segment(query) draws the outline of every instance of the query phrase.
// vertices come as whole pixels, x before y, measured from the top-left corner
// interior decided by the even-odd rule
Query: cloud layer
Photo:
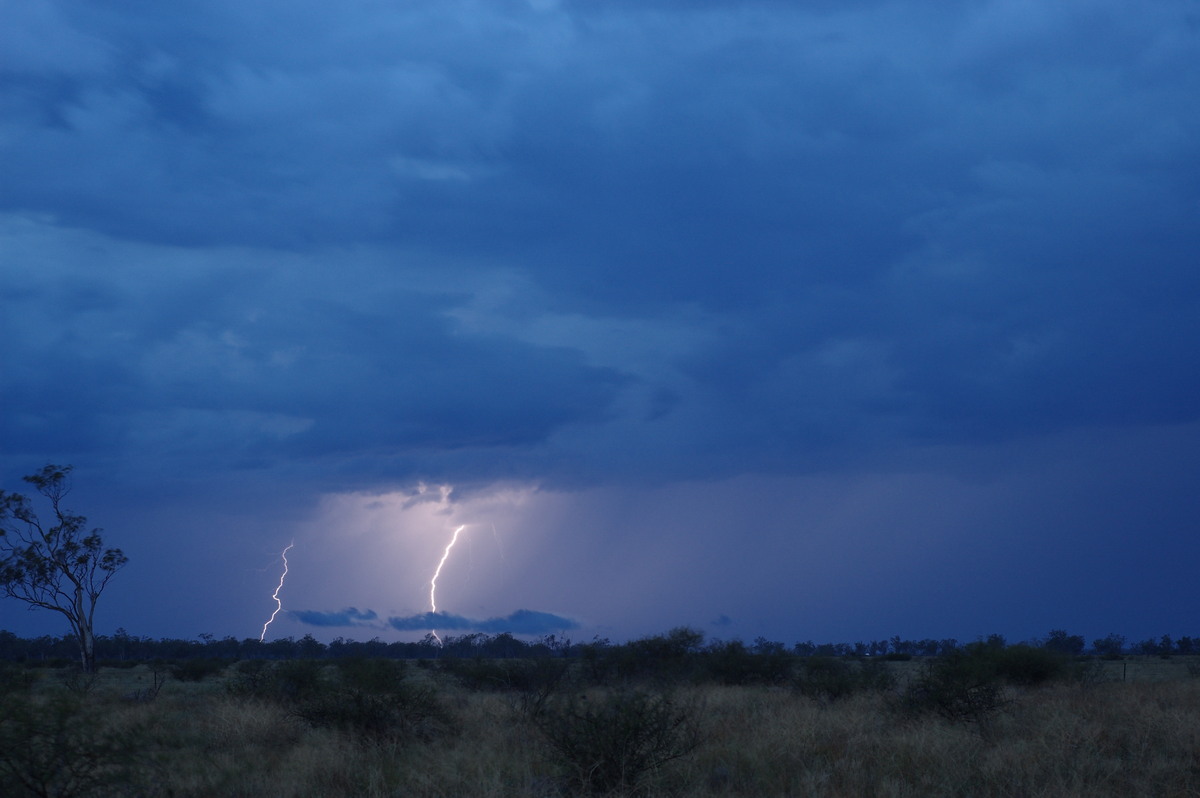
[[[772,2],[427,1],[338,7],[277,1],[185,0],[166,6],[32,0],[0,10],[0,473],[6,486],[48,460],[74,463],[97,508],[137,529],[151,582],[183,566],[198,591],[280,544],[327,497],[452,483],[461,501],[512,484],[570,495],[692,485],[738,486],[757,479],[840,479],[847,496],[879,474],[946,473],[994,456],[1015,480],[1047,442],[1149,441],[1200,422],[1200,110],[1200,24],[1190,0],[1085,2]],[[466,605],[487,620],[513,606],[558,606],[573,617],[592,613],[550,595]],[[1194,475],[1196,463],[1163,448],[1146,468]],[[207,551],[156,534],[190,522],[203,530]],[[1195,507],[1180,502],[1157,534],[1191,528]],[[576,549],[603,553],[622,533],[592,529]],[[349,613],[312,611],[297,622],[377,622]],[[302,606],[369,606],[349,589]],[[403,620],[420,604],[408,597],[383,613]],[[695,547],[724,550],[723,532],[712,530]],[[694,583],[709,587],[723,578],[708,570]],[[245,595],[223,612],[249,614]],[[427,579],[424,558],[406,576]]]
[[[579,628],[580,624],[575,620],[550,613],[521,609],[506,616],[483,619],[474,619],[446,612],[427,612],[405,617],[390,617],[383,622],[373,610],[360,611],[352,607],[341,611],[328,612],[301,610],[289,611],[290,615],[302,624],[319,627],[354,627],[389,628],[402,632],[425,631],[471,631],[500,634],[535,635],[555,632],[559,633]]]
[[[630,5],[422,4],[339,12],[212,2],[133,19],[114,7],[46,1],[6,10],[8,101],[1,205],[7,251],[5,437],[10,455],[99,450],[241,468],[352,458],[366,470],[426,468],[456,477],[559,474],[565,464],[589,481],[634,472],[693,474],[810,467],[817,456],[913,441],[992,440],[1088,424],[1177,423],[1196,419],[1197,374],[1178,366],[1197,356],[1197,136],[1197,42],[1186,2],[1133,12],[1128,4],[1067,4],[1036,13],[1011,3],[957,3],[935,13],[905,2],[795,8],[780,4]],[[58,390],[68,379],[95,386],[84,395]]]

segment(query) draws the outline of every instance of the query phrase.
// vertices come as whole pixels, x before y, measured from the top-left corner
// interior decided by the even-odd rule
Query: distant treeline
[[[666,633],[617,644],[601,637],[582,644],[552,635],[528,642],[508,633],[494,634],[475,633],[439,639],[431,634],[417,642],[354,641],[339,637],[327,645],[308,635],[297,639],[290,637],[266,642],[256,639],[216,638],[205,633],[191,640],[134,636],[119,628],[112,636],[98,635],[95,642],[96,659],[103,664],[195,659],[251,660],[331,659],[352,658],[420,659],[464,658],[507,659],[627,657],[659,659],[693,654],[780,657],[843,657],[903,659],[946,655],[967,646],[955,639],[906,640],[899,637],[867,642],[818,644],[808,640],[789,645],[759,637],[749,644],[738,639],[706,641],[703,633],[689,628],[678,628]],[[1087,644],[1084,637],[1053,629],[1045,638],[1020,644],[1071,655],[1092,655],[1115,658],[1127,654],[1162,656],[1200,654],[1200,637],[1152,638],[1129,644],[1124,636],[1112,634]],[[33,664],[60,665],[78,660],[78,645],[70,635],[24,638],[0,629],[0,660]],[[991,635],[975,641],[996,649],[1009,645],[1002,635]]]

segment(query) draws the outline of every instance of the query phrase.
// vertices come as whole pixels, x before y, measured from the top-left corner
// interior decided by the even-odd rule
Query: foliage
[[[60,694],[43,701],[31,696],[8,695],[0,699],[0,794],[7,796],[29,795],[44,798],[67,798],[71,796],[101,796],[125,794],[136,777],[138,760],[135,738],[130,733],[117,733],[105,728],[101,718],[73,695]]]
[[[87,519],[66,510],[61,503],[70,490],[69,477],[72,466],[47,465],[36,473],[23,478],[50,502],[54,523],[40,519],[27,496],[0,490],[0,587],[6,596],[23,601],[32,607],[55,611],[65,616],[78,643],[82,667],[85,672],[95,671],[94,634],[94,614],[97,601],[113,575],[126,564],[127,558],[120,549],[104,547],[100,529],[86,530]]]
[[[1092,645],[1095,653],[1107,659],[1118,659],[1124,651],[1126,643],[1126,637],[1113,633],[1111,633],[1104,638],[1094,640]]]
[[[562,768],[571,788],[586,793],[607,794],[616,791],[626,794],[637,794],[648,788],[648,777],[668,763],[686,756],[696,749],[701,739],[698,706],[678,703],[670,694],[629,689],[591,695],[575,695],[548,702],[541,712],[533,719],[545,742]]]
[[[178,681],[193,682],[198,682],[208,677],[220,674],[229,664],[226,660],[203,658],[185,660],[174,663],[169,667],[170,674]]]
[[[1061,648],[1037,647],[1025,644],[1017,644],[1001,649],[969,649],[968,656],[984,657],[993,659],[997,675],[1011,684],[1025,686],[1035,686],[1066,677],[1069,671],[1070,657]]]
[[[951,722],[974,724],[985,737],[989,731],[992,716],[1008,704],[999,670],[997,658],[989,655],[989,648],[979,648],[956,651],[928,662],[921,676],[909,685],[902,697],[900,707],[911,714],[934,713]]]
[[[1079,635],[1069,635],[1066,631],[1059,629],[1050,631],[1047,639],[1042,643],[1042,647],[1054,651],[1075,656],[1082,654],[1086,645],[1084,637]]]
[[[843,658],[821,657],[808,657],[801,660],[801,671],[795,682],[795,687],[802,695],[827,701],[836,701],[864,691],[883,691],[895,687],[895,678],[884,661],[877,659],[854,661]]]
[[[407,742],[413,740],[427,741],[450,733],[454,727],[453,720],[433,689],[427,686],[416,687],[405,684],[398,684],[384,692],[371,692],[360,689],[336,688],[314,695],[296,703],[291,713],[315,728],[331,728],[373,741]]]
[[[300,700],[316,696],[327,687],[320,662],[313,660],[291,660],[280,662],[269,662],[261,660],[250,660],[237,663],[234,676],[226,685],[230,693],[243,697],[275,701]]]
[[[478,657],[470,660],[448,659],[439,661],[440,670],[453,676],[460,684],[469,689],[509,693],[515,705],[522,714],[537,714],[548,700],[566,679],[570,670],[570,661],[560,657],[546,657],[524,660],[489,660]]]
[[[757,644],[753,650],[740,640],[734,640],[709,644],[705,652],[706,669],[709,675],[720,683],[729,685],[744,684],[778,684],[788,681],[792,674],[796,657],[785,649],[782,644],[774,645]]]
[[[289,714],[315,728],[335,729],[361,739],[396,742],[419,739],[426,740],[446,734],[453,729],[453,722],[433,689],[427,686],[414,687],[406,682],[407,670],[403,663],[390,660],[350,659],[337,663],[335,679],[317,660],[294,660],[271,663],[259,659],[237,663],[233,677],[228,683],[228,690],[235,696],[253,698],[285,707]]]
[[[29,669],[6,663],[0,662],[0,698],[11,693],[25,693],[37,682],[37,673]]]
[[[407,677],[407,666],[403,661],[373,658],[355,658],[337,660],[336,665],[340,675],[342,685],[348,688],[374,692],[388,692],[398,689]]]
[[[606,653],[617,678],[621,680],[642,679],[671,682],[692,678],[698,674],[701,668],[698,656],[702,649],[704,636],[702,632],[686,627],[679,627],[669,631],[666,635],[657,635],[631,641],[621,646],[610,647]]]

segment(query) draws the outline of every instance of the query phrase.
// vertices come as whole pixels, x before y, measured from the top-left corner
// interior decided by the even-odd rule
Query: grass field
[[[321,683],[309,699],[245,689],[245,677],[232,667],[196,682],[167,679],[151,701],[155,675],[148,666],[103,670],[90,686],[51,671],[3,671],[8,685],[0,705],[0,795],[255,796],[551,796],[579,794],[588,782],[557,744],[580,729],[588,745],[627,744],[617,725],[674,718],[687,738],[662,763],[650,762],[613,791],[617,794],[696,796],[1200,796],[1200,681],[1189,658],[1108,661],[1088,678],[1033,688],[1004,687],[1003,704],[985,726],[901,710],[897,696],[922,666],[918,661],[887,663],[900,685],[889,690],[861,690],[839,700],[808,697],[790,686],[645,685],[635,693],[650,699],[605,715],[621,688],[558,684],[547,701],[572,702],[555,727],[530,708],[530,691],[471,689],[442,672],[409,666],[391,688],[321,693],[349,678],[331,664],[311,665]],[[364,716],[397,703],[405,710],[381,725],[362,724]]]

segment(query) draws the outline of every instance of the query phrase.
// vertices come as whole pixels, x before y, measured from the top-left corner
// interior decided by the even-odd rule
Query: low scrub
[[[705,662],[709,676],[718,683],[728,685],[755,684],[785,684],[793,675],[796,657],[785,650],[780,649],[764,652],[752,650],[739,639],[711,644],[705,652]]]
[[[225,684],[229,692],[240,697],[276,701],[297,701],[317,696],[329,687],[321,662],[313,660],[290,660],[275,662],[263,660],[248,660],[237,663],[233,677]]]
[[[629,795],[639,794],[650,788],[649,778],[665,765],[690,754],[700,743],[699,708],[693,705],[677,702],[670,694],[629,689],[620,689],[609,692],[572,696],[550,701],[534,719],[537,728],[563,773],[570,789],[587,794],[620,792]]]
[[[879,659],[854,660],[843,658],[813,656],[802,659],[800,673],[795,682],[795,689],[805,696],[826,701],[837,701],[862,692],[878,692],[892,689],[895,685],[895,678],[885,662]]]
[[[192,682],[199,682],[206,678],[220,674],[230,664],[228,660],[204,658],[181,660],[169,666],[169,671],[172,677],[179,681]]]
[[[103,717],[78,697],[70,694],[39,696],[11,694],[0,698],[0,796],[38,796],[44,798],[67,798],[71,796],[95,796],[124,795],[137,779],[140,747],[130,731],[107,728]]]
[[[989,733],[994,715],[1009,704],[1004,685],[1004,676],[1008,661],[1004,658],[1005,648],[976,647],[953,651],[925,663],[921,676],[909,684],[897,706],[903,711],[910,714],[933,713],[951,722],[972,724],[985,736]]]
[[[358,689],[335,689],[297,703],[290,713],[312,727],[336,729],[358,738],[378,742],[394,742],[427,741],[447,735],[455,728],[452,719],[432,688],[400,685],[383,693],[366,692]]]

